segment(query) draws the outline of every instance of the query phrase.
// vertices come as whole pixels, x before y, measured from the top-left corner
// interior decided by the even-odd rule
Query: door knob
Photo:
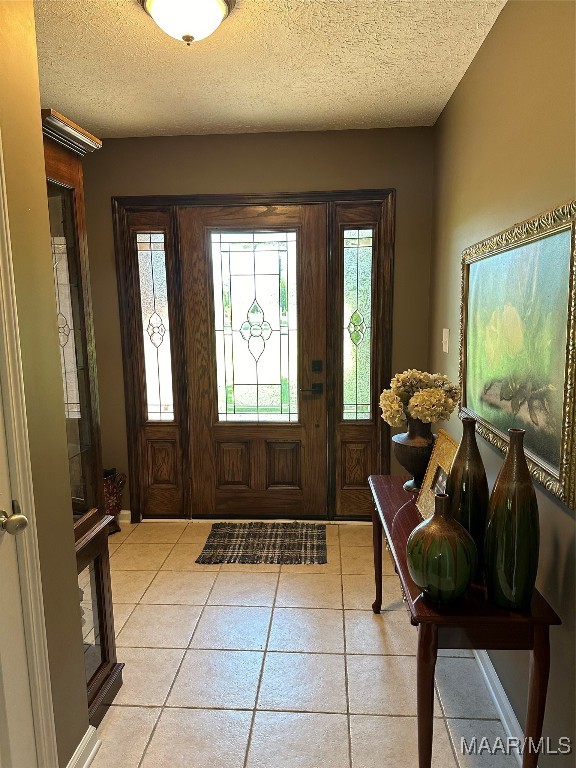
[[[28,520],[20,511],[18,503],[14,501],[14,506],[15,512],[9,516],[4,510],[0,510],[0,531],[9,533],[11,535],[16,535],[23,532],[28,527]]]

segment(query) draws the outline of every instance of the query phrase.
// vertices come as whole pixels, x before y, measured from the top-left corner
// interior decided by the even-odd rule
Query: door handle
[[[4,510],[0,510],[0,533],[6,532],[13,536],[23,532],[28,526],[28,520],[21,512],[18,502],[14,501],[13,506],[14,512],[9,516]]]
[[[300,389],[300,392],[305,393],[309,393],[315,395],[323,395],[323,383],[313,383],[310,389]]]

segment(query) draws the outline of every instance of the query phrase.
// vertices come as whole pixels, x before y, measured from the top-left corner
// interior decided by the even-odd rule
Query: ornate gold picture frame
[[[462,253],[460,361],[461,415],[476,418],[478,434],[505,453],[508,445],[507,430],[512,427],[525,429],[525,451],[533,478],[572,509],[576,503],[575,405],[575,319],[576,201],[569,202],[471,246]]]
[[[434,511],[434,497],[436,492],[444,493],[446,488],[446,480],[459,444],[444,429],[439,429],[432,453],[421,488],[418,494],[416,503],[421,515],[425,519],[431,517]]]

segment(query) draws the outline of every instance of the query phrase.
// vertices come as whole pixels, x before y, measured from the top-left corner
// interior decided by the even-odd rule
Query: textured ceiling
[[[433,125],[504,6],[504,0],[239,0],[230,16],[212,36],[189,47],[165,35],[135,0],[35,0],[42,106],[56,109],[98,136],[109,137],[341,129]]]

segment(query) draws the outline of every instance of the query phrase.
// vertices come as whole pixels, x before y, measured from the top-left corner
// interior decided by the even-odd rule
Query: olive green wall
[[[19,324],[29,437],[52,689],[60,766],[65,766],[88,728],[88,719],[68,474],[66,440],[53,276],[43,155],[34,20],[32,2],[0,2],[0,121]]]
[[[464,248],[499,231],[576,196],[575,117],[575,4],[571,2],[512,0],[505,7],[437,123],[434,261],[433,266],[430,358],[432,367],[457,378],[460,289],[460,255]],[[544,732],[551,737],[570,736],[576,749],[574,692],[575,670],[575,514],[537,486],[541,531],[541,547],[537,586],[563,619],[563,627],[551,629],[552,665]],[[521,723],[524,719],[528,666],[528,653],[495,652],[490,655]],[[491,486],[504,457],[479,439]],[[574,754],[541,758],[540,766],[574,766]],[[441,352],[442,327],[451,329],[451,348],[448,355]],[[449,430],[459,438],[460,428],[453,416]]]
[[[110,198],[119,195],[294,192],[316,190],[394,187],[397,191],[394,299],[393,371],[428,365],[429,266],[431,242],[433,129],[427,128],[343,132],[198,136],[105,140],[103,148],[85,160],[85,183],[91,277],[99,380],[104,465],[128,470],[126,440],[123,383]]]

